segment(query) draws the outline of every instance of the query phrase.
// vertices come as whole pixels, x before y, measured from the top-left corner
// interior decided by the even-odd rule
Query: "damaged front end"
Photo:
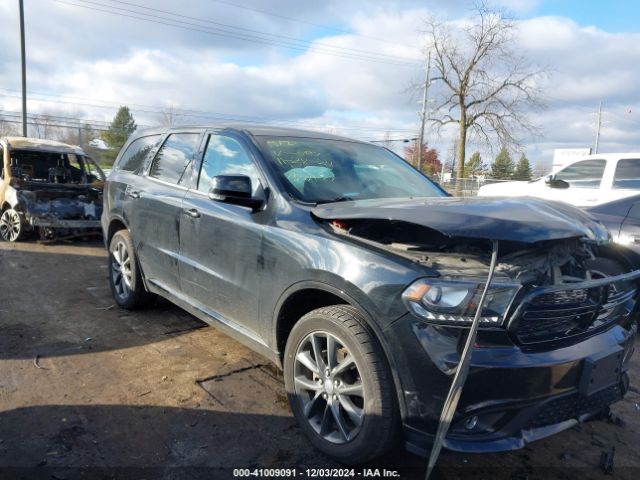
[[[532,243],[507,240],[500,241],[500,251],[487,303],[481,317],[481,325],[504,328],[515,333],[523,344],[530,344],[552,340],[563,341],[581,333],[595,333],[611,319],[620,319],[618,314],[624,309],[627,317],[635,305],[638,291],[636,281],[640,274],[634,265],[634,253],[578,236]],[[391,219],[334,219],[325,223],[334,233],[369,244],[414,261],[436,273],[433,278],[420,278],[404,292],[403,299],[408,308],[416,315],[441,325],[463,326],[469,324],[477,306],[481,288],[488,274],[491,257],[490,242],[483,238],[450,237],[428,227]],[[533,313],[538,307],[545,307],[538,316]],[[562,314],[554,315],[554,307]],[[550,321],[544,321],[545,314]]]
[[[395,348],[406,407],[404,426],[409,448],[418,453],[428,455],[452,378],[461,359],[461,353],[491,266],[491,239],[499,241],[500,248],[493,278],[480,314],[479,329],[472,354],[469,374],[444,447],[464,451],[509,451],[587,420],[624,396],[630,383],[626,371],[634,346],[640,287],[640,263],[635,253],[610,243],[607,231],[590,217],[563,206],[537,201],[520,203],[510,216],[504,204],[496,208],[482,201],[440,200],[371,207],[363,203],[319,206],[311,214],[331,232],[345,239],[397,255],[420,266],[423,273],[403,291],[402,299],[408,313],[388,326],[384,332]]]
[[[26,227],[39,233],[41,240],[52,240],[59,238],[100,233],[100,218],[102,211],[102,189],[88,185],[68,185],[46,184],[24,181],[17,192],[18,202],[21,207]]]
[[[100,217],[102,209],[105,175],[98,165],[78,147],[51,141],[25,138],[11,138],[5,142],[2,171],[0,182],[0,201],[2,208],[0,219],[0,237],[6,241],[18,241],[31,232],[37,232],[43,242],[101,233]]]

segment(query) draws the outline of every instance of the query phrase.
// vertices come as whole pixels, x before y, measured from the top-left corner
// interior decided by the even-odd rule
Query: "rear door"
[[[640,158],[623,158],[616,161],[611,186],[608,196],[608,200],[616,200],[640,194]]]
[[[253,156],[240,136],[212,133],[207,136],[201,168],[197,171],[193,186],[183,198],[183,213],[180,217],[180,230],[181,256],[180,271],[183,292],[211,315],[224,322],[229,321],[248,330],[245,334],[258,333],[259,293],[258,271],[263,227],[259,221],[264,214],[252,212],[250,208],[213,201],[208,196],[212,177],[223,174],[242,174],[250,177],[254,194],[263,182]]]
[[[182,200],[186,192],[189,179],[188,172],[201,138],[201,133],[190,131],[169,134],[148,167],[144,183],[140,188],[130,186],[126,194],[134,203],[131,216],[130,227],[141,267],[147,281],[169,292],[178,293],[180,289],[178,266],[179,244],[179,223],[182,210]]]
[[[146,179],[142,176],[149,159],[155,154],[162,138],[161,133],[137,138],[131,142],[119,156],[109,174],[108,181],[105,186],[104,197],[105,213],[108,219],[118,218],[124,221],[127,225],[131,226],[131,219],[135,213],[136,203],[136,197],[130,193],[144,190]],[[137,251],[137,234],[132,231],[132,238]]]

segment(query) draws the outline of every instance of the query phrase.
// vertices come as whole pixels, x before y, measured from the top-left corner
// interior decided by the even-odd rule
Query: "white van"
[[[640,193],[640,153],[612,153],[608,154],[594,154],[575,161],[555,173],[530,182],[519,181],[499,183],[482,186],[478,191],[478,196],[512,197],[519,196],[530,196],[553,200],[562,201],[580,207],[594,206],[620,199]]]

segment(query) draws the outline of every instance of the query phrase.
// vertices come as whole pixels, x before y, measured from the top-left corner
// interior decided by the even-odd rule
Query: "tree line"
[[[528,181],[532,179],[532,170],[530,162],[526,155],[522,153],[516,162],[507,147],[502,147],[490,166],[486,164],[479,151],[474,152],[464,164],[465,177],[476,177],[483,176],[489,178],[501,180],[511,180]],[[422,172],[439,180],[443,169],[443,163],[437,149],[429,148],[425,143],[422,147]],[[418,148],[417,143],[404,148],[404,159],[416,168],[418,164]],[[453,161],[444,166],[444,172],[453,172],[454,168]]]

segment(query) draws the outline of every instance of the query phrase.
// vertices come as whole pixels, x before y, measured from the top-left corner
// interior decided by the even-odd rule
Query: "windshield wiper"
[[[356,200],[352,197],[346,196],[340,196],[330,200],[325,200],[317,201],[316,204],[335,203],[348,201],[352,201]]]

